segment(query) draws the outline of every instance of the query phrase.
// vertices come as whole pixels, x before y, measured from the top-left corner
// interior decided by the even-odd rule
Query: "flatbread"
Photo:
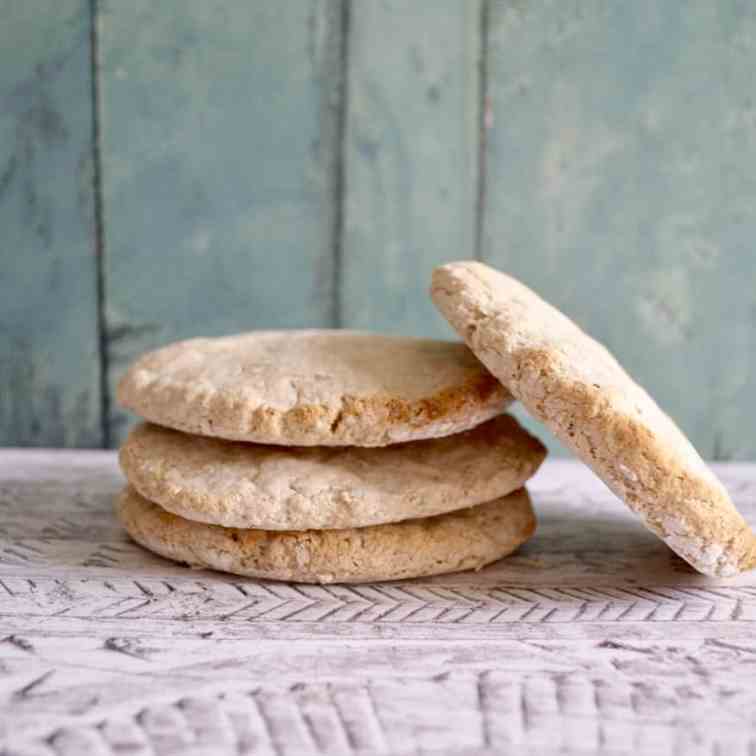
[[[182,341],[146,354],[136,361],[118,384],[118,403],[151,422],[192,433],[235,440],[287,445],[333,445],[382,446],[399,442],[450,435],[469,429],[501,413],[512,400],[508,393],[461,343],[405,338],[349,331],[325,330],[261,331],[222,338]]]
[[[537,471],[547,450],[509,415],[503,415],[475,428],[457,435],[378,448],[342,447],[288,447],[232,442],[191,435],[145,423],[133,429],[120,451],[120,464],[129,482],[142,496],[185,518],[229,527],[292,530],[361,527],[435,515],[492,500],[518,489]]]
[[[132,538],[146,548],[162,556],[197,567],[205,567],[251,577],[312,583],[357,583],[418,577],[479,568],[511,553],[534,532],[536,521],[529,498],[524,489],[499,499],[467,509],[434,517],[357,529],[292,531],[287,532],[228,528],[191,521],[166,511],[142,497],[132,488],[126,488],[117,502],[117,515]]]
[[[546,424],[564,444],[573,450],[636,514],[676,552],[703,574],[729,577],[756,564],[756,538],[734,506],[727,493],[680,430],[641,387],[637,385],[603,346],[587,335],[569,319],[515,279],[477,262],[460,262],[442,266],[433,273],[432,300],[483,363],[495,374],[532,415]]]

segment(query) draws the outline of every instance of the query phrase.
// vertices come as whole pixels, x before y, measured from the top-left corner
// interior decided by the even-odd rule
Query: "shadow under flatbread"
[[[547,464],[548,475],[539,474],[528,484],[538,520],[537,530],[531,539],[514,554],[475,573],[454,575],[454,581],[488,586],[501,585],[556,586],[574,584],[593,584],[624,586],[666,584],[729,585],[740,579],[715,579],[700,575],[642,523],[640,519],[587,468],[570,463],[558,461]],[[434,583],[445,578],[432,578]]]
[[[631,516],[621,517],[571,512],[536,504],[538,528],[533,537],[513,554],[477,572],[462,573],[452,576],[432,578],[433,582],[462,582],[489,586],[493,584],[540,586],[546,587],[572,584],[632,585],[642,583],[697,582],[704,578],[666,546],[663,542]]]
[[[713,578],[701,575],[642,524],[641,520],[586,467],[563,459],[548,462],[528,484],[538,519],[538,526],[535,535],[513,555],[477,573],[477,580],[486,584],[505,581],[556,586],[571,581],[609,585],[668,584],[727,586],[748,582],[748,573],[732,578]],[[737,507],[751,524],[756,524],[756,476],[743,466],[718,464],[712,467],[730,492]]]

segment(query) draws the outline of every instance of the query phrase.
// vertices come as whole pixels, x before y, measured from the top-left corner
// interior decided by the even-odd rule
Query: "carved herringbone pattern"
[[[311,586],[215,580],[92,578],[65,579],[44,577],[26,578],[7,576],[0,579],[0,613],[33,617],[60,616],[97,619],[102,618],[185,620],[220,620],[238,622],[426,623],[454,624],[595,622],[756,621],[756,588],[735,586],[703,587],[656,586],[648,587],[590,586],[531,587],[499,586],[492,587],[440,586],[423,584],[370,586]]]

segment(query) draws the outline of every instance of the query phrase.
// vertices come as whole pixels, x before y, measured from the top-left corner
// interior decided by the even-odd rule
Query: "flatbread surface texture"
[[[435,515],[485,502],[508,494],[521,487],[538,469],[547,452],[542,444],[520,427],[514,417],[504,414],[462,434],[377,448],[351,447],[289,447],[233,442],[192,435],[150,424],[142,424],[133,429],[120,449],[119,460],[127,479],[141,495],[168,510],[192,520],[231,527],[285,530],[361,527]]]
[[[154,423],[191,433],[234,440],[286,445],[334,445],[381,446],[406,441],[445,436],[467,430],[501,413],[511,401],[511,396],[462,343],[336,330],[306,330],[302,331],[260,331],[220,338],[196,339],[175,343],[142,356],[130,367],[116,388],[119,404]]]

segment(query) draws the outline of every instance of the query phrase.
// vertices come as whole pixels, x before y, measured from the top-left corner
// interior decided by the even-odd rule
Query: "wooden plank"
[[[316,586],[293,589],[287,586],[243,581],[220,581],[203,573],[190,578],[165,570],[160,577],[138,570],[136,580],[114,570],[118,565],[83,565],[89,569],[76,576],[58,572],[55,578],[33,563],[23,572],[3,570],[0,589],[0,616],[22,616],[29,620],[65,616],[65,622],[77,620],[101,627],[145,628],[172,623],[180,625],[191,616],[194,630],[201,624],[210,629],[212,622],[224,622],[224,633],[240,630],[233,625],[255,623],[290,623],[303,626],[312,623],[342,625],[377,623],[396,626],[417,625],[432,635],[432,628],[463,624],[469,631],[478,626],[524,623],[528,625],[593,624],[598,622],[605,627],[619,622],[636,631],[646,622],[682,623],[705,622],[714,633],[720,623],[756,623],[756,597],[752,586],[691,586],[669,583],[636,586],[558,583],[554,578],[534,587],[506,583],[499,586],[471,585],[463,579],[447,577],[440,585],[417,579],[411,586],[393,585],[379,591],[342,586],[331,589]],[[14,547],[22,554],[24,541]]]
[[[748,714],[756,701],[751,665],[756,646],[752,641],[720,643],[713,639],[621,643],[504,641],[409,644],[362,642],[269,642],[256,644],[202,640],[115,638],[97,632],[75,639],[36,629],[3,644],[4,674],[0,683],[0,730],[12,745],[35,744],[50,738],[58,753],[82,753],[73,746],[90,738],[101,743],[100,753],[114,753],[102,743],[103,736],[149,741],[155,754],[190,752],[239,753],[238,729],[254,735],[256,743],[278,753],[404,753],[518,745],[564,748],[580,752],[749,753],[747,745],[756,735],[756,725]]]
[[[549,460],[529,485],[539,518],[538,533],[514,555],[483,570],[380,586],[304,586],[296,589],[281,583],[263,583],[189,569],[154,556],[132,543],[112,516],[112,498],[123,484],[113,452],[0,452],[0,503],[4,515],[0,530],[0,590],[0,613],[33,615],[112,616],[102,608],[117,598],[122,604],[113,611],[124,618],[180,619],[185,614],[208,620],[222,616],[251,621],[287,619],[292,622],[354,623],[359,622],[446,624],[452,622],[479,624],[544,621],[552,624],[582,622],[688,621],[696,617],[707,623],[756,620],[756,597],[752,572],[717,581],[697,574],[642,525],[583,465]],[[719,465],[715,468],[746,518],[756,518],[756,468],[750,465]]]
[[[251,328],[327,326],[334,324],[334,242],[339,124],[340,3],[327,0],[287,0],[275,3],[211,0],[156,4],[145,0],[126,3],[102,0],[99,17],[100,76],[107,295],[108,368],[111,389],[128,362],[143,350],[180,338],[234,332]],[[125,415],[112,407],[110,420],[114,441],[123,436]]]
[[[0,259],[0,444],[41,446],[101,446],[101,405],[92,159],[93,151],[89,3],[83,0],[28,3],[17,0],[0,0]]]
[[[343,326],[399,332],[411,335],[451,335],[447,325],[434,310],[427,293],[432,268],[441,262],[474,255],[477,191],[480,3],[476,1],[356,0],[352,3],[348,44],[348,72],[345,164],[344,232],[342,241],[341,310]]]
[[[751,252],[756,231],[756,141],[752,73],[756,65],[756,6],[748,3],[689,0],[676,3],[579,0],[569,3],[540,0],[524,3],[494,0],[491,6],[487,63],[491,127],[488,132],[483,250],[486,260],[522,278],[606,343],[682,426],[707,458],[752,459],[756,453],[754,392],[756,388],[754,313],[756,309],[756,256]]]
[[[714,626],[701,620],[677,621],[672,626],[668,621],[618,622],[596,620],[581,623],[511,622],[484,624],[442,623],[417,623],[393,624],[367,621],[342,624],[328,622],[259,622],[204,620],[195,620],[190,616],[183,617],[181,621],[170,622],[149,618],[132,620],[115,617],[88,620],[84,625],[81,618],[60,615],[46,618],[43,623],[47,632],[75,638],[80,637],[85,626],[87,633],[100,633],[113,637],[137,635],[146,642],[156,639],[209,639],[215,641],[240,641],[251,644],[273,641],[366,641],[422,644],[430,640],[462,642],[472,644],[482,641],[497,641],[506,640],[536,642],[545,641],[562,642],[585,641],[608,643],[631,643],[641,637],[647,641],[669,641],[671,631],[675,638],[704,640],[714,637],[722,643],[752,642],[755,623],[741,620],[721,622]],[[0,616],[0,630],[4,638],[12,636],[23,638],[31,625],[39,622],[39,617],[20,613],[9,616]]]

